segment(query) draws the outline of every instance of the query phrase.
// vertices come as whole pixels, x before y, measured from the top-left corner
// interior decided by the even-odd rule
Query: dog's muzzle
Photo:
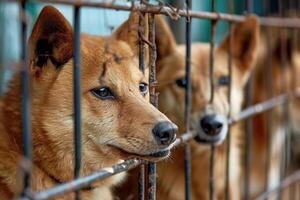
[[[228,130],[228,126],[227,119],[223,115],[213,114],[206,114],[200,119],[199,130],[197,135],[195,138],[197,142],[208,144],[214,144],[218,145],[224,141],[227,135]]]

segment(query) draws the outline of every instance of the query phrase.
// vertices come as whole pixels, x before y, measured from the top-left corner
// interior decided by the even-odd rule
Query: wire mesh
[[[81,160],[80,111],[80,8],[83,6],[104,8],[129,11],[133,9],[140,11],[139,35],[144,37],[144,25],[142,22],[145,17],[145,13],[150,13],[149,18],[149,40],[151,45],[148,44],[150,49],[149,53],[150,61],[150,81],[151,103],[157,107],[157,95],[155,91],[155,87],[157,83],[155,76],[156,72],[155,68],[156,54],[154,22],[154,14],[174,15],[186,17],[186,78],[187,82],[185,99],[186,101],[186,109],[185,113],[186,123],[186,133],[176,139],[175,146],[187,141],[196,134],[190,131],[191,89],[191,21],[192,17],[212,20],[211,36],[210,65],[210,77],[211,93],[210,102],[213,102],[214,96],[214,37],[217,20],[225,20],[229,22],[229,31],[231,36],[232,29],[231,22],[240,22],[244,20],[244,16],[215,12],[215,1],[212,1],[212,12],[192,11],[191,0],[186,0],[186,9],[180,9],[174,10],[167,6],[156,6],[142,3],[134,6],[121,5],[117,5],[113,2],[97,2],[62,0],[55,0],[51,1],[43,0],[39,2],[47,2],[74,5],[74,11],[74,107],[75,113],[74,120],[74,135],[75,157],[74,174],[75,180],[62,184],[50,189],[33,194],[33,199],[47,199],[69,191],[78,191],[82,188],[94,182],[128,170],[140,165],[139,186],[139,199],[145,199],[145,176],[144,161],[136,160],[128,160],[111,167],[112,172],[105,170],[101,170],[85,177],[80,177]],[[25,67],[22,68],[22,120],[24,144],[24,188],[20,199],[27,198],[32,195],[30,192],[31,148],[31,140],[29,82],[26,35],[27,29],[27,25],[22,16],[25,12],[26,1],[21,1],[22,45],[22,58]],[[281,95],[271,98],[264,102],[250,106],[251,104],[237,116],[232,116],[229,120],[229,124],[236,123],[281,105],[287,105],[291,95],[284,89]],[[260,17],[260,21],[261,25],[270,26],[296,28],[300,28],[300,20],[293,18]],[[185,147],[185,172],[186,176],[185,183],[186,192],[185,195],[186,199],[191,199],[191,150],[188,144]],[[148,166],[148,173],[149,187],[147,191],[149,199],[156,199],[156,164],[151,162]],[[272,194],[297,181],[300,179],[299,172],[290,177],[286,178],[282,177],[281,185],[256,198],[259,199],[265,199]],[[210,170],[210,199],[214,199],[214,158],[215,146],[211,145]],[[230,139],[230,132],[227,141],[227,153],[225,189],[226,195],[226,199],[230,199],[229,177]],[[145,68],[145,46],[144,41],[140,38],[139,49],[139,65],[143,72]],[[249,199],[249,166],[251,155],[246,155],[245,199]],[[230,79],[231,81],[231,71],[232,59],[230,47],[228,53],[228,66]],[[288,107],[284,106],[285,119],[288,119]],[[251,131],[249,126],[247,141],[251,140]],[[248,9],[253,7],[252,1],[247,1]],[[229,84],[228,100],[230,104],[231,91]],[[247,153],[251,152],[250,143],[247,148]],[[271,120],[269,116],[267,121],[270,127]],[[79,193],[76,194],[78,200],[80,198]],[[269,141],[267,146],[273,145]],[[270,135],[267,140],[271,141]],[[230,38],[230,45],[231,47],[231,37]],[[282,62],[282,66],[286,65]],[[269,155],[271,151],[269,148]],[[268,170],[268,164],[266,168]],[[284,170],[286,170],[286,164]]]

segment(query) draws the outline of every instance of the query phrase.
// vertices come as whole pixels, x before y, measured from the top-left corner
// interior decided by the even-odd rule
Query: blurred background
[[[0,96],[5,90],[6,84],[13,72],[11,64],[12,65],[18,61],[20,57],[20,38],[19,5],[15,3],[0,1],[0,27],[2,27],[2,31],[0,31]],[[81,11],[81,31],[98,35],[108,35],[127,18],[129,13],[124,11],[119,11],[91,8],[83,8]],[[224,13],[231,12],[238,14],[247,14],[247,10],[259,15],[265,15],[262,13],[266,13],[273,15],[277,15],[280,5],[281,5],[279,0],[264,0],[266,1],[256,0],[248,1],[232,0],[231,9],[228,8],[228,1],[220,0],[216,0],[216,11]],[[210,40],[210,29],[211,23],[209,20],[199,19],[193,19],[192,24],[192,40],[206,42]],[[184,42],[185,23],[185,19],[180,19],[176,21],[168,20],[179,44]],[[38,16],[40,11],[45,4],[35,3],[28,3],[26,8],[31,29]],[[193,10],[204,11],[211,11],[211,0],[192,0]],[[222,21],[218,22],[215,40],[218,43],[226,35],[228,24],[229,23]],[[61,11],[70,22],[72,25],[73,17],[73,10],[72,6],[58,5],[56,7]],[[184,8],[183,0],[164,0],[163,3],[168,3],[177,8]],[[283,9],[288,10],[289,8],[298,7],[299,2],[296,0],[285,1]],[[116,3],[121,4],[130,4],[130,1],[121,0],[117,0]],[[158,1],[153,0],[149,2],[157,5]]]

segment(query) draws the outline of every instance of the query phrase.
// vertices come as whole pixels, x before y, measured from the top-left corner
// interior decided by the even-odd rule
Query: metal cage
[[[212,0],[211,12],[193,10],[191,0],[185,0],[186,9],[177,9],[159,0],[159,5],[152,5],[146,0],[142,0],[137,3],[133,1],[131,5],[120,5],[112,1],[94,2],[90,1],[64,0],[20,0],[21,16],[23,16],[25,12],[25,6],[27,2],[37,2],[72,5],[74,10],[74,95],[75,124],[74,122],[75,153],[74,157],[75,163],[74,180],[43,191],[32,193],[30,186],[31,167],[30,163],[32,158],[31,139],[29,82],[27,42],[27,33],[28,25],[25,19],[21,17],[20,21],[22,33],[22,61],[23,65],[22,72],[22,120],[24,149],[24,165],[22,168],[24,171],[24,187],[21,196],[17,199],[45,199],[52,198],[71,191],[76,191],[76,199],[80,199],[80,189],[85,187],[94,182],[134,168],[139,167],[139,175],[138,186],[139,199],[156,199],[156,164],[147,162],[142,160],[127,160],[122,163],[112,166],[109,170],[105,169],[101,169],[85,177],[80,177],[81,159],[80,91],[80,57],[79,53],[80,45],[80,9],[83,7],[91,7],[127,11],[136,10],[144,14],[149,12],[149,37],[146,43],[143,37],[143,24],[140,22],[139,61],[140,69],[144,71],[145,65],[144,59],[145,53],[145,45],[149,45],[150,69],[150,98],[153,105],[157,106],[158,102],[158,96],[155,91],[156,82],[156,69],[155,20],[154,16],[159,14],[186,18],[186,78],[187,84],[185,90],[185,102],[186,108],[185,115],[186,127],[189,127],[190,121],[191,99],[192,94],[191,87],[191,21],[198,18],[210,20],[212,24],[211,28],[210,55],[210,79],[211,91],[214,91],[214,50],[215,46],[214,37],[217,22],[221,20],[227,21],[229,25],[229,32],[231,35],[233,23],[240,22],[245,19],[245,15],[237,15],[229,13],[218,13],[215,9],[215,1]],[[245,176],[244,199],[249,199],[249,183],[251,136],[252,131],[251,126],[251,117],[260,113],[268,111],[277,106],[283,106],[287,113],[287,103],[296,93],[291,94],[285,91],[280,96],[272,97],[267,101],[252,105],[251,96],[251,87],[248,88],[247,108],[242,111],[238,116],[229,117],[229,125],[246,119],[246,138]],[[191,199],[191,165],[191,152],[189,144],[186,142],[193,138],[195,133],[188,128],[186,132],[176,139],[176,146],[184,143],[185,153],[185,199]],[[259,17],[261,26],[267,26],[278,27],[284,29],[300,29],[300,18],[288,18],[281,15],[281,17]],[[300,171],[296,171],[295,173],[287,177],[282,177],[281,184],[272,190],[265,192],[256,198],[258,200],[266,199],[274,193],[280,193],[281,190],[292,185],[300,179]],[[210,180],[209,185],[210,199],[213,199],[214,189],[214,158],[216,146],[211,145],[210,168]],[[229,164],[230,146],[228,145],[227,151],[226,187],[225,192],[226,199],[230,199],[229,194]],[[229,76],[231,77],[232,52],[230,47],[228,53],[229,57],[228,62]],[[246,2],[247,8],[247,13],[252,13],[253,2],[249,0]],[[230,144],[230,132],[226,141]],[[230,97],[231,85],[229,84],[229,92],[228,97]],[[214,92],[211,92],[211,100],[212,102]],[[148,165],[148,171],[145,171],[145,165]],[[17,2],[12,0],[7,0],[7,2]],[[232,6],[232,2],[229,0],[228,4]],[[266,154],[270,157],[270,150]],[[148,184],[145,184],[145,180],[149,180]]]

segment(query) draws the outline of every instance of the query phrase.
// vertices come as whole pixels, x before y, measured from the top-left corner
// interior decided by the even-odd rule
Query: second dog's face
[[[138,15],[134,12],[130,17],[113,35],[106,37],[82,35],[80,41],[81,101],[81,115],[83,155],[83,166],[87,169],[99,168],[113,164],[116,160],[132,158],[142,158],[155,161],[167,157],[170,152],[170,144],[174,141],[177,128],[169,119],[149,103],[148,79],[138,68],[138,36],[137,32],[138,20]],[[55,9],[47,6],[42,12],[33,30],[29,43],[31,64],[32,107],[32,114],[35,119],[33,141],[37,154],[47,148],[51,159],[45,159],[45,165],[57,156],[70,156],[69,160],[73,160],[74,103],[73,99],[74,95],[73,78],[73,32],[71,27],[64,17]],[[60,168],[59,165],[53,168]],[[69,162],[68,166],[73,166]],[[47,143],[47,145],[38,145]],[[54,149],[55,153],[51,154]]]
[[[211,95],[210,72],[210,48],[209,44],[193,44],[191,49],[192,53],[191,58],[191,85],[192,89],[191,110],[191,128],[198,131],[196,139],[204,143],[213,143],[217,144],[221,142],[225,139],[228,129],[227,117],[229,113],[229,107],[228,92],[230,80],[228,66],[228,56],[229,40],[228,36],[214,52],[214,96],[213,101],[210,101]],[[182,128],[180,131],[184,132],[185,90],[186,83],[185,80],[185,46],[177,46],[170,31],[160,17],[157,20],[157,26],[158,64],[158,74],[160,98],[159,104],[162,111]],[[255,58],[258,35],[258,23],[256,17],[249,17],[246,21],[237,25],[233,30],[232,49],[232,67],[231,100],[231,113],[236,114],[240,111],[243,97],[243,88],[247,80]]]

